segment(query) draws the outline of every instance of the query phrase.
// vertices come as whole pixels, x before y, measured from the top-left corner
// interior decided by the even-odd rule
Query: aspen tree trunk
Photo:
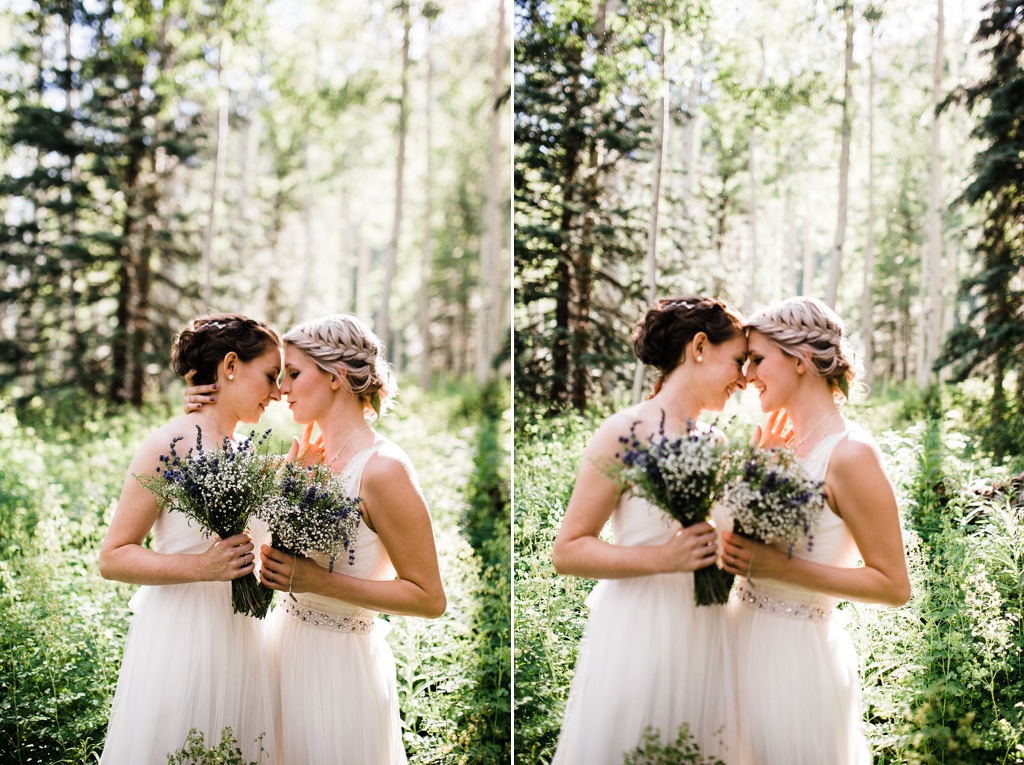
[[[410,64],[410,43],[411,15],[408,0],[402,0],[401,7],[403,22],[402,63],[401,70],[401,93],[399,102],[398,143],[395,177],[395,200],[394,215],[391,234],[386,253],[386,270],[382,290],[381,303],[376,324],[376,332],[384,343],[390,345],[390,305],[392,286],[397,265],[398,249],[402,218],[403,199],[404,165],[408,117],[408,83]]]
[[[361,220],[356,227],[356,234],[358,250],[358,258],[357,275],[355,291],[356,309],[355,314],[361,318],[368,316],[370,311],[369,292],[369,277],[371,262],[371,253],[363,223]]]
[[[933,71],[930,189],[927,217],[927,249],[921,256],[921,294],[922,308],[919,352],[918,356],[917,383],[919,387],[926,387],[934,378],[932,366],[937,357],[942,318],[941,291],[942,276],[941,183],[941,131],[940,118],[936,110],[943,97],[942,84],[945,63],[944,50],[944,15],[943,0],[937,0],[937,19],[936,50]]]
[[[797,249],[797,226],[794,189],[794,180],[791,176],[787,181],[784,204],[786,227],[784,251],[785,265],[785,276],[784,297],[798,294],[798,284],[796,275],[798,254]],[[787,168],[792,168],[791,155],[787,160]],[[787,174],[792,171],[787,169]]]
[[[758,278],[759,248],[757,220],[758,216],[758,199],[757,152],[758,128],[756,122],[751,127],[748,143],[748,171],[750,178],[750,226],[751,248],[749,281],[743,310],[751,311],[755,304]],[[758,80],[758,86],[763,87],[765,82],[766,62],[765,43],[763,35],[759,35],[758,42],[761,54],[761,65]]]
[[[861,315],[863,365],[865,370],[865,382],[868,388],[873,390],[875,381],[874,362],[874,327],[873,323],[874,289],[875,212],[875,185],[874,140],[875,110],[874,34],[872,29],[872,41],[868,59],[869,81],[868,112],[868,218],[865,247]]]
[[[498,352],[501,334],[507,325],[501,314],[505,303],[501,288],[504,283],[502,228],[502,201],[505,195],[502,138],[503,97],[506,89],[505,70],[507,62],[505,8],[504,0],[498,0],[498,32],[494,51],[491,88],[489,167],[489,181],[485,212],[486,228],[483,247],[481,251],[480,286],[481,299],[477,328],[476,380],[481,384],[493,375],[492,363]]]
[[[667,131],[667,117],[670,96],[668,80],[666,74],[666,50],[669,39],[670,29],[666,21],[662,21],[661,44],[658,59],[658,63],[661,82],[661,92],[654,133],[654,156],[652,186],[652,195],[649,219],[646,266],[647,296],[648,305],[653,304],[656,297],[657,251],[659,227],[659,209],[662,180],[662,173]],[[639,402],[643,393],[645,365],[638,360],[634,378],[633,395],[634,403]]]
[[[432,197],[433,169],[432,133],[433,71],[433,61],[430,36],[431,25],[428,19],[427,49],[425,55],[427,64],[426,85],[425,139],[426,171],[424,186],[424,215],[421,256],[420,279],[417,308],[421,353],[419,364],[419,387],[424,390],[429,388],[432,379],[430,317],[430,289],[433,255],[433,214]]]
[[[203,298],[207,311],[213,304],[214,247],[218,231],[217,208],[226,165],[228,130],[229,93],[223,75],[225,59],[227,55],[229,45],[227,36],[222,36],[218,54],[216,70],[218,85],[218,125],[216,151],[208,212],[208,221],[203,250],[203,267],[204,271]]]
[[[812,296],[813,284],[816,269],[815,254],[810,241],[810,217],[805,214],[802,221],[802,230],[801,245],[803,258],[801,288],[800,292],[804,295]],[[812,205],[808,204],[804,206],[806,210],[812,209]]]
[[[838,217],[835,237],[831,252],[829,278],[826,301],[829,306],[835,306],[842,269],[842,257],[847,225],[849,173],[851,134],[852,87],[851,78],[853,67],[854,23],[852,0],[848,0],[844,5],[844,16],[846,23],[845,55],[844,64],[844,94],[842,111],[840,173],[838,204]]]
[[[253,128],[258,116],[253,90],[250,86],[246,94],[244,119],[240,121],[238,136],[239,147],[238,154],[237,214],[240,225],[235,226],[234,245],[234,255],[239,268],[243,268],[250,263],[251,257],[249,252],[250,232],[252,228],[250,205],[250,192],[251,168],[258,165],[257,147],[254,138],[259,132]]]
[[[305,134],[303,145],[303,164],[302,225],[302,243],[303,253],[299,288],[294,313],[296,320],[302,321],[311,318],[302,314],[310,307],[310,288],[316,252],[313,227],[314,211],[314,197],[312,163],[312,149],[309,133]]]

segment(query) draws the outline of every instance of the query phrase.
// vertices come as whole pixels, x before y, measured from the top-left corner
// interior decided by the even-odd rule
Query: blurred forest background
[[[16,399],[49,392],[85,392],[108,401],[138,404],[166,384],[170,336],[185,319],[205,309],[242,310],[284,331],[293,323],[329,313],[353,312],[370,322],[389,346],[389,358],[424,388],[448,380],[491,377],[509,351],[510,110],[509,21],[500,0],[421,2],[139,0],[38,2],[6,0],[1,4],[0,111],[0,380]]]
[[[440,620],[391,619],[406,751],[412,763],[505,763],[511,758],[510,386],[511,310],[511,11],[502,0],[0,0],[0,763],[95,763],[102,745],[129,619],[127,603],[135,587],[101,580],[95,559],[132,455],[146,434],[181,410],[181,385],[169,370],[171,337],[190,317],[209,310],[245,312],[284,331],[297,322],[340,311],[364,318],[386,342],[401,385],[396,412],[379,426],[411,455],[431,509],[449,608]],[[274,449],[284,452],[296,428],[283,405],[272,405],[260,425],[273,428]],[[216,741],[195,762],[238,762]]]
[[[583,411],[591,398],[633,378],[628,333],[652,294],[715,294],[747,313],[787,295],[806,294],[823,298],[846,319],[865,366],[866,382],[874,393],[980,373],[993,383],[993,418],[1020,417],[1024,323],[1021,274],[1023,213],[1022,166],[1021,4],[1003,0],[982,5],[972,0],[894,0],[884,3],[850,2],[654,0],[583,3],[517,0],[515,27],[515,170],[516,386],[519,396]]]
[[[876,763],[1024,763],[1024,185],[1024,5],[1018,0],[592,0],[516,0],[514,30],[515,508],[514,515],[516,763],[551,762],[587,612],[584,600],[595,582],[556,575],[549,558],[586,442],[603,417],[646,394],[651,384],[631,353],[630,330],[654,296],[709,293],[747,313],[796,293],[820,297],[844,316],[866,375],[849,415],[877,436],[898,496],[914,592],[911,602],[899,609],[848,603],[841,607],[858,648],[866,727]],[[728,437],[743,444],[761,415],[749,391],[730,401]],[[659,732],[674,762],[704,763],[697,753],[672,750],[676,731]]]

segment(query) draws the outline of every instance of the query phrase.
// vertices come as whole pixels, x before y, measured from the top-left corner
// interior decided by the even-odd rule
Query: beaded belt
[[[818,622],[830,622],[832,615],[832,609],[805,603],[785,601],[774,596],[752,590],[745,582],[738,581],[734,588],[735,593],[743,604],[751,608],[775,615]]]
[[[370,634],[374,627],[374,619],[366,617],[346,616],[323,611],[299,604],[289,599],[282,599],[284,610],[291,617],[312,627],[337,632],[343,632],[363,634]]]

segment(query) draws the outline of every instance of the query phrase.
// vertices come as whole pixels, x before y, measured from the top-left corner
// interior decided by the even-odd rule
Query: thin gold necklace
[[[369,429],[369,426],[365,425],[360,428],[356,429],[343,443],[334,455],[328,462],[332,463],[338,459],[344,449],[355,436]]]
[[[838,415],[841,417],[840,413],[835,410],[831,410],[818,420],[808,433],[796,442],[793,447],[795,451],[801,447],[818,429],[823,423],[834,415]]]

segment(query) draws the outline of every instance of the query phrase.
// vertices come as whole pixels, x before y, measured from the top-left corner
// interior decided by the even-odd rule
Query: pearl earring
[[[702,363],[703,361],[703,357],[702,355],[698,355],[696,359],[696,360],[698,363]]]
[[[227,379],[232,381],[234,380],[234,376],[233,374],[229,374],[227,378]]]

